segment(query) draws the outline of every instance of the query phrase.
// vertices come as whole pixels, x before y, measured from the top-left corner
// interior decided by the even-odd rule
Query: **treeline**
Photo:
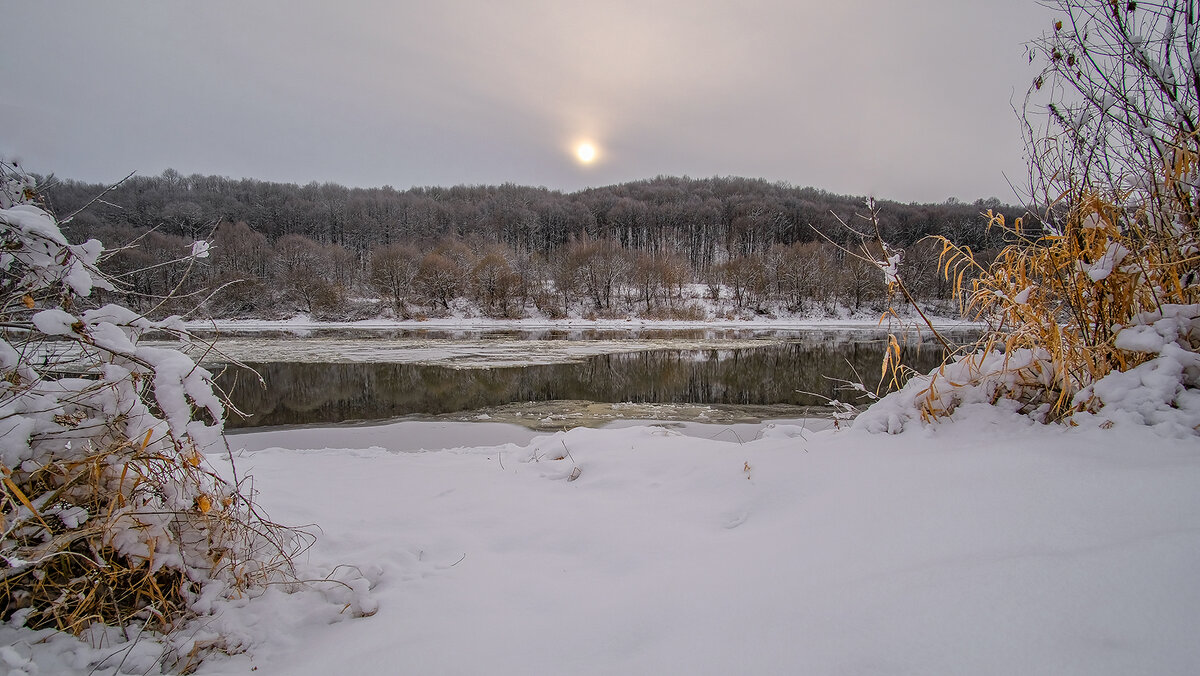
[[[389,187],[366,189],[312,183],[305,186],[211,176],[184,176],[170,169],[157,177],[134,177],[95,200],[106,186],[67,180],[47,180],[50,205],[64,216],[88,205],[63,228],[72,240],[95,236],[117,251],[111,261],[129,287],[125,302],[148,308],[171,291],[190,292],[230,284],[202,308],[215,316],[275,316],[301,310],[334,318],[379,314],[381,301],[401,316],[446,312],[457,299],[469,300],[480,312],[497,316],[522,316],[535,309],[553,317],[579,312],[679,316],[694,312],[684,288],[697,282],[733,312],[809,311],[841,305],[856,309],[883,298],[882,274],[837,249],[857,241],[844,224],[862,225],[863,199],[745,178],[660,178],[570,193],[512,185],[395,190]],[[982,252],[1002,244],[987,229],[980,212],[1004,207],[993,198],[969,204],[952,200],[939,204],[880,203],[880,225],[886,240],[906,249],[904,265],[914,292],[926,299],[944,299],[949,288],[935,273],[937,251],[921,237],[939,233]],[[186,253],[197,239],[212,241],[211,256],[198,260],[185,278],[181,267],[160,264]]]

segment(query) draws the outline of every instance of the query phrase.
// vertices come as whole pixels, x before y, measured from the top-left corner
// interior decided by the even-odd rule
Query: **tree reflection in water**
[[[251,364],[267,382],[266,389],[233,368],[217,377],[238,408],[253,415],[245,421],[230,416],[228,428],[384,419],[411,414],[440,414],[497,406],[514,402],[569,400],[612,402],[819,406],[839,396],[837,381],[862,381],[871,389],[877,384],[885,340],[832,340],[822,335],[763,347],[722,350],[682,350],[668,349],[596,356],[577,363],[482,369],[454,369],[441,366],[387,363],[265,363]],[[929,343],[906,346],[904,362],[920,370],[928,370],[940,363],[940,349]]]

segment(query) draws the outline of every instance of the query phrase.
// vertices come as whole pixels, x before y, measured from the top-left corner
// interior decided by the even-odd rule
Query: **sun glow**
[[[595,146],[588,142],[583,142],[576,147],[575,152],[577,159],[584,164],[590,164],[597,158],[597,150]]]

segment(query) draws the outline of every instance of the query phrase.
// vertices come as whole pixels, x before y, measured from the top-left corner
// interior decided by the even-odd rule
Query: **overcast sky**
[[[1013,197],[1004,175],[1019,184],[1025,172],[1019,128],[1011,106],[1020,103],[1034,72],[1024,56],[1024,43],[1048,26],[1051,14],[1030,0],[805,0],[535,1],[523,0],[144,2],[46,2],[5,2],[0,17],[6,28],[0,44],[0,152],[19,157],[30,171],[101,182],[164,170],[305,183],[331,181],[355,186],[519,183],[568,190],[665,175],[738,175],[905,201]],[[581,164],[574,150],[585,141],[598,150],[592,163]]]

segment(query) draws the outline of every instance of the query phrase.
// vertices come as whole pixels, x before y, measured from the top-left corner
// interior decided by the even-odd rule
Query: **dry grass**
[[[1196,311],[1187,307],[1200,301],[1200,92],[1195,76],[1200,70],[1200,19],[1192,2],[1120,3],[1109,0],[1052,0],[1045,3],[1057,16],[1044,33],[1027,44],[1027,59],[1042,66],[1026,93],[1021,119],[1030,171],[1027,196],[1032,215],[1009,222],[999,214],[988,213],[989,226],[1002,229],[1010,243],[993,263],[985,264],[970,250],[943,239],[940,265],[965,313],[989,326],[979,343],[948,359],[918,399],[927,418],[952,410],[955,388],[979,385],[990,396],[1018,400],[1024,410],[1042,412],[1045,419],[1060,420],[1100,405],[1089,386],[1112,372],[1133,369],[1158,355],[1117,346],[1149,345],[1117,339],[1123,328]],[[1184,351],[1198,351],[1196,336],[1170,338]],[[884,368],[902,376],[890,356]]]
[[[1165,305],[1197,303],[1200,259],[1185,243],[1196,238],[1197,224],[1186,189],[1139,198],[1131,194],[1107,195],[1081,190],[1069,205],[1063,205],[1062,230],[1026,231],[1020,218],[1009,223],[1001,214],[988,213],[989,227],[1002,228],[1012,241],[990,265],[979,264],[971,250],[941,238],[940,272],[954,283],[955,296],[967,316],[987,323],[988,329],[964,359],[975,366],[972,378],[975,382],[998,375],[982,367],[987,354],[999,348],[1010,356],[1025,348],[1036,355],[1015,368],[1007,361],[1001,371],[1012,371],[1007,389],[995,395],[1018,399],[1030,410],[1049,404],[1049,419],[1060,419],[1093,405],[1092,400],[1076,401],[1077,392],[1111,372],[1128,370],[1153,356],[1116,348],[1115,334],[1142,313],[1161,310]],[[924,400],[929,417],[941,414],[936,378]],[[1178,174],[1167,175],[1168,186],[1178,179]],[[952,388],[967,383],[943,382]]]
[[[7,567],[0,570],[0,608],[5,619],[22,612],[27,626],[48,627],[79,634],[95,622],[125,628],[135,621],[150,629],[167,632],[191,614],[188,604],[199,596],[203,584],[217,579],[226,586],[225,595],[238,595],[259,584],[278,578],[291,578],[291,558],[311,542],[303,533],[281,527],[262,517],[249,495],[214,474],[195,450],[163,453],[148,435],[138,443],[128,439],[113,440],[105,448],[46,463],[30,473],[0,465],[4,538],[12,543]],[[194,494],[191,504],[167,511],[152,506],[170,503],[173,494]],[[128,537],[145,531],[144,547],[129,547]],[[203,565],[198,565],[197,551],[203,552]],[[153,536],[164,527],[168,537]],[[129,553],[135,548],[149,556]]]
[[[0,161],[0,237],[5,252],[4,289],[0,296],[0,618],[17,626],[55,629],[80,635],[99,625],[120,628],[131,641],[145,630],[170,634],[196,615],[212,611],[214,601],[250,593],[272,583],[294,584],[293,558],[313,542],[309,534],[272,523],[255,505],[252,485],[233,472],[231,480],[219,475],[202,454],[228,450],[220,424],[229,402],[213,385],[210,374],[181,352],[139,345],[140,336],[153,329],[193,343],[178,317],[156,322],[118,305],[97,306],[93,288],[118,289],[120,284],[96,268],[102,252],[98,241],[71,246],[62,235],[56,218],[38,205],[33,181],[14,166]],[[159,666],[186,671],[194,667],[207,649],[228,649],[220,636],[188,644],[183,655],[165,650]]]

